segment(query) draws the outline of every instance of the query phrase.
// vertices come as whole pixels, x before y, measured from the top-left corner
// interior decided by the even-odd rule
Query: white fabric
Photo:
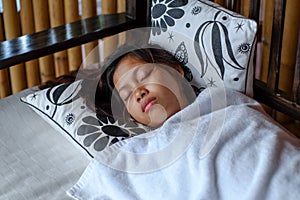
[[[82,88],[82,81],[78,80],[70,84],[60,84],[54,87],[37,91],[21,98],[21,101],[27,104],[32,109],[56,130],[72,143],[77,148],[85,154],[91,160],[98,152],[103,150],[113,142],[119,141],[137,134],[146,132],[148,129],[143,125],[135,123],[126,123],[110,118],[109,120],[107,115],[98,115],[88,107],[85,99],[81,97],[80,93]],[[119,135],[115,135],[114,132],[119,132]],[[90,85],[92,88],[96,83]]]
[[[158,45],[171,52],[193,72],[193,79],[191,83],[196,87],[203,86],[203,82],[209,87],[221,87],[223,86],[234,89],[251,96],[253,95],[253,61],[256,39],[257,26],[256,22],[241,15],[224,8],[217,4],[207,0],[169,1],[162,1],[152,0],[151,15],[151,20],[153,29],[149,39],[149,43]]]
[[[116,144],[105,150],[95,159],[91,162],[77,183],[68,191],[69,195],[76,199],[139,199],[144,200],[151,199],[186,199],[190,200],[195,199],[240,199],[279,199],[300,199],[300,140],[287,132],[266,115],[257,102],[236,92],[220,88],[216,89],[205,90],[200,94],[194,103],[171,117],[162,127],[146,134],[128,139]]]
[[[31,88],[20,93],[0,100],[0,195],[0,200],[37,200],[35,199],[46,200],[57,199],[62,200],[71,198],[64,192],[73,185],[75,181],[79,178],[89,162],[87,158],[65,138],[54,129],[31,109],[25,104],[20,101],[21,97],[33,92]]]

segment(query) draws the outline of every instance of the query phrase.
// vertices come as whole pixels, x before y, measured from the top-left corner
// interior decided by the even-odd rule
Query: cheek
[[[181,89],[179,82],[180,84],[180,80],[177,80],[181,77],[176,77],[176,78],[168,72],[162,70],[162,71],[155,76],[152,81],[155,82],[166,90],[168,90],[176,96],[179,94],[180,94],[181,90],[180,87]]]
[[[131,115],[135,115],[135,114],[137,111],[136,107],[138,106],[133,104],[134,103],[128,102],[130,103],[127,103],[126,107],[128,111],[130,114]]]
[[[138,109],[140,109],[138,104],[134,102],[135,101],[131,98],[127,103],[126,105],[125,103],[126,107],[126,108],[130,115],[135,118],[141,114],[141,111]]]

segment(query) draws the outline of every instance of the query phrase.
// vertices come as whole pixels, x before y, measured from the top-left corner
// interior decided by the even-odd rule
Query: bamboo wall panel
[[[78,0],[66,0],[62,1],[48,0],[20,0],[20,13],[18,14],[16,10],[16,0],[12,0],[10,1],[3,1],[5,5],[7,13],[14,13],[5,18],[7,27],[1,31],[6,32],[7,38],[0,38],[1,40],[10,39],[21,35],[29,34],[49,29],[49,28],[77,21],[81,18],[88,18],[97,15],[97,2],[102,2],[98,0],[81,0],[81,8],[82,14],[80,17]],[[96,41],[85,45],[83,53],[81,46],[75,47],[62,52],[57,53],[26,62],[24,69],[24,64],[21,64],[17,72],[14,67],[0,71],[0,98],[11,94],[12,86],[9,85],[12,83],[20,82],[24,85],[18,88],[13,88],[14,93],[15,93],[27,87],[31,87],[55,78],[55,77],[77,69],[82,65],[82,56],[88,56],[92,49],[95,57],[89,57],[87,65],[91,65],[99,62],[99,57],[100,53],[98,47],[98,42]],[[101,7],[105,7],[101,13],[105,14],[109,14],[126,11],[126,0],[103,0]],[[125,43],[126,39],[125,32],[116,36],[104,39],[107,41],[105,53],[101,51],[102,59],[106,55],[110,54],[120,43]],[[22,78],[18,77],[16,78],[10,77],[10,75],[14,76],[23,76]],[[0,31],[1,37],[5,36]]]
[[[33,11],[32,2],[31,0],[20,0],[20,8],[21,6],[20,13],[20,17],[21,25],[22,35],[30,34],[35,32],[34,21]],[[38,60],[37,59],[26,62],[25,65],[26,73],[27,87],[32,87],[36,85],[40,84],[40,76],[39,71]]]
[[[284,26],[283,38],[282,45],[280,61],[279,82],[278,85],[279,89],[283,91],[292,97],[293,97],[293,79],[295,76],[295,67],[296,63],[297,45],[298,38],[299,20],[299,2],[296,0],[287,0],[286,3]],[[276,119],[281,123],[290,123],[294,120],[278,111],[276,114]]]
[[[84,66],[90,66],[94,64],[99,62],[99,56],[98,43],[96,40],[95,42],[91,42],[84,45],[84,57],[83,61]],[[97,4],[96,0],[82,0],[82,17],[83,19],[95,16],[97,15]]]
[[[4,26],[6,38],[7,40],[15,38],[19,36],[20,36],[20,28],[19,17],[17,12],[16,1],[3,1],[3,10]],[[12,93],[14,94],[26,88],[26,82],[24,64],[19,64],[9,68],[10,78],[12,84],[11,85]]]
[[[48,2],[44,0],[43,1],[39,0],[33,0],[33,4],[34,18],[35,28],[36,32],[45,30],[49,28],[50,26],[49,17],[48,6]],[[55,76],[53,59],[53,55],[50,55],[39,58],[39,62],[40,72],[41,82],[45,82],[49,80],[52,80]]]
[[[60,26],[65,24],[64,13],[64,6],[63,1],[51,0],[48,1],[49,4],[49,8],[50,24],[51,27],[55,27]],[[61,51],[54,54],[54,59],[55,73],[56,77],[66,74],[69,72],[68,61],[67,55],[67,51]]]
[[[10,89],[9,78],[8,71],[7,69],[4,69],[0,70],[0,98],[3,98],[9,95],[10,93]],[[3,17],[0,13],[0,42],[4,40],[3,21],[2,23]]]
[[[65,19],[65,23],[70,23],[76,21],[80,19],[79,12],[78,0],[64,0],[64,7]],[[68,59],[69,71],[73,71],[78,69],[81,66],[82,62],[82,57],[81,46],[76,47],[72,48],[71,48],[67,50],[68,54]]]
[[[126,0],[118,0],[117,3],[117,13],[127,12],[126,11]],[[121,45],[119,44],[124,44],[126,41],[126,33],[119,33],[118,44]]]
[[[298,35],[299,27],[300,11],[299,13],[300,8],[300,4],[299,0],[287,0],[286,7],[284,27],[283,41],[282,45],[281,64],[279,78],[279,88],[290,95],[292,93],[293,83],[291,80],[294,75],[296,61],[297,47]]]
[[[119,38],[115,36],[111,36],[103,39],[104,57],[105,58],[111,54],[117,47],[119,42],[118,39]],[[102,14],[112,14],[117,13],[117,0],[102,0],[101,2],[102,10]]]

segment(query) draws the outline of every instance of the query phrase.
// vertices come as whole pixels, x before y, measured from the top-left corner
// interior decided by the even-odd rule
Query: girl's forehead
[[[120,78],[130,71],[131,70],[138,66],[148,63],[143,60],[132,56],[126,56],[121,60],[117,66],[113,75],[113,82],[116,84]]]

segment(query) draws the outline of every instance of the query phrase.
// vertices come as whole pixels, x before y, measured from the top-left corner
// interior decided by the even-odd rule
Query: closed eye
[[[138,82],[142,82],[143,81],[147,78],[149,77],[152,72],[154,68],[153,66],[145,65],[147,66],[140,67],[140,68],[136,73],[136,77],[138,81]]]
[[[128,101],[128,100],[130,97],[132,93],[133,92],[127,89],[124,89],[120,91],[120,96],[124,101]]]
[[[132,94],[132,92],[130,92],[125,96],[124,101],[128,101],[130,97]]]

